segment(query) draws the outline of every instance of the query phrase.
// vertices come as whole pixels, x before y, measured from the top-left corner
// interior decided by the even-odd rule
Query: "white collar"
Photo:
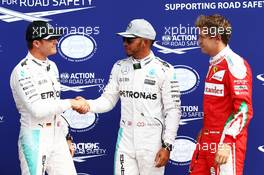
[[[145,57],[141,59],[136,59],[132,57],[131,57],[133,65],[134,64],[138,64],[138,62],[141,66],[141,67],[146,65],[151,62],[154,57],[155,59],[155,56],[153,52],[151,51],[150,50],[150,54]]]
[[[223,60],[228,53],[230,53],[230,51],[232,51],[230,47],[229,46],[228,44],[224,49],[221,50],[218,54],[213,57],[211,57],[209,62],[211,62],[209,63],[214,65],[217,64]]]
[[[33,62],[30,63],[32,63],[43,68],[44,70],[49,71],[50,69],[49,59],[47,57],[46,60],[40,60],[36,58],[29,52],[28,53],[26,57],[27,58]]]

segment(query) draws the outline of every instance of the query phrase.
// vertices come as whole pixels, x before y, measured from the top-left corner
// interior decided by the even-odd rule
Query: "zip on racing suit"
[[[210,65],[205,82],[204,101],[203,108],[204,106],[204,125],[202,129],[200,138],[198,141],[197,147],[194,153],[190,168],[190,175],[242,175],[246,149],[247,137],[247,129],[249,122],[253,115],[252,104],[252,76],[250,67],[247,62],[234,52],[228,46],[210,60]],[[229,158],[226,164],[219,166],[215,165],[215,154],[219,143],[225,143],[231,146],[231,150]]]
[[[121,60],[114,64],[108,83],[103,94],[98,99],[92,100],[88,100],[91,112],[102,113],[111,110],[116,104],[119,98],[121,99],[121,112],[120,127],[116,146],[114,175],[160,175],[164,174],[164,167],[160,168],[156,168],[154,162],[156,154],[162,146],[162,140],[167,143],[172,144],[174,143],[180,119],[180,92],[174,69],[171,65],[155,57],[152,52],[148,56],[139,62],[131,57]]]
[[[44,62],[34,58],[29,52],[26,57],[15,67],[11,75],[10,84],[15,102],[18,110],[21,115],[20,121],[21,126],[18,144],[19,150],[19,156],[21,164],[21,175],[44,175],[46,170],[49,175],[77,175],[74,165],[65,136],[67,135],[68,129],[66,122],[59,114],[72,107],[69,100],[60,100],[60,84],[58,81],[58,69],[54,62],[47,60]]]

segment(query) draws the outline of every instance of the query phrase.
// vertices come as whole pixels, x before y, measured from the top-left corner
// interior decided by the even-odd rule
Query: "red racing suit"
[[[204,113],[204,121],[202,130],[192,160],[190,167],[190,175],[243,175],[243,166],[245,157],[247,138],[247,127],[253,114],[252,105],[252,76],[250,67],[247,62],[234,52],[228,46],[210,60],[210,65],[205,82],[204,99],[203,103]],[[229,158],[226,164],[219,166],[215,165],[215,154],[219,145],[223,143],[227,143],[231,146],[231,150]]]

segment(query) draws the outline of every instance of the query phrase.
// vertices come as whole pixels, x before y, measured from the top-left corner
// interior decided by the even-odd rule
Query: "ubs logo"
[[[76,33],[78,34],[69,34],[60,39],[58,46],[58,50],[61,56],[67,60],[73,62],[80,62],[85,61],[91,58],[95,53],[97,49],[97,45],[96,42],[92,36],[84,34],[80,34]]]
[[[97,114],[88,112],[89,113],[84,114],[80,114],[77,112],[73,110],[68,110],[64,112],[63,115],[68,122],[70,126],[71,130],[71,131],[76,132],[85,132],[90,130],[94,128],[97,123],[99,119],[99,118]]]
[[[175,140],[174,145],[173,143],[173,148],[170,155],[170,163],[174,164],[175,165],[182,166],[189,165],[194,151],[196,147],[196,141],[192,138],[185,136],[178,136]]]
[[[192,92],[199,86],[200,80],[199,73],[198,75],[197,71],[190,67],[185,65],[178,65],[173,67],[175,68],[176,79],[179,83],[181,94],[187,94]]]

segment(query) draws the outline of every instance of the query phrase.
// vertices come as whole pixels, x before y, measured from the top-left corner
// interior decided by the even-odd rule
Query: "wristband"
[[[66,140],[70,140],[73,141],[73,138],[70,134],[69,132],[66,136]]]
[[[162,142],[162,148],[166,149],[164,150],[172,151],[172,144],[170,144],[166,142]]]

